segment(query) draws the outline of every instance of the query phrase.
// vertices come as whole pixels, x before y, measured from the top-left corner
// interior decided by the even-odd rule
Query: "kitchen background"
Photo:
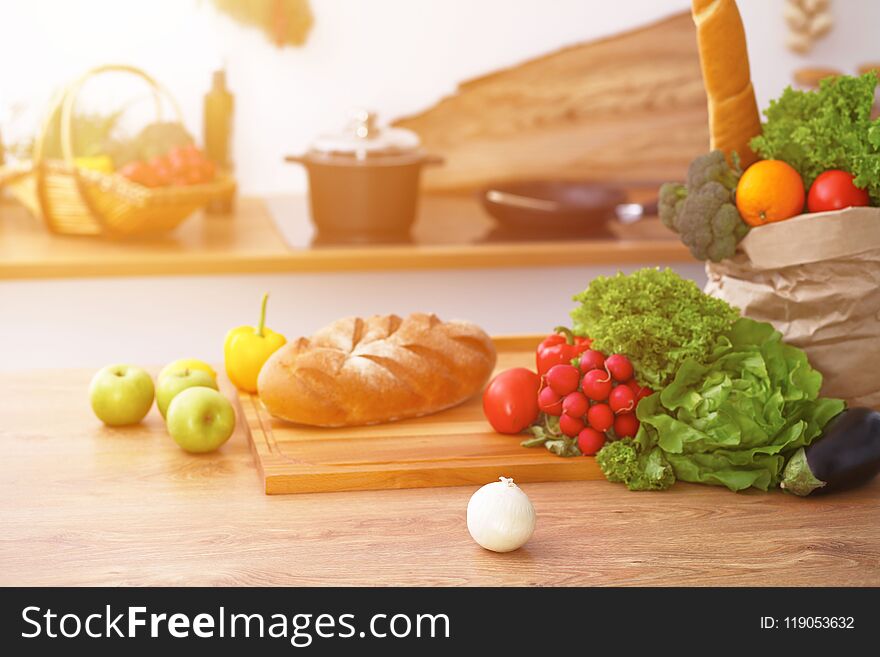
[[[389,120],[421,113],[455,92],[459,83],[572,46],[636,28],[689,9],[687,0],[636,0],[610,5],[602,0],[368,0],[310,0],[313,21],[304,46],[278,49],[257,29],[242,26],[221,13],[207,0],[158,0],[151,2],[35,0],[2,4],[0,50],[0,132],[8,143],[33,130],[54,90],[94,65],[119,61],[141,67],[163,82],[182,107],[185,123],[195,136],[202,133],[202,101],[214,70],[223,66],[236,99],[233,149],[236,175],[241,196],[273,196],[306,193],[306,178],[302,169],[281,162],[285,154],[303,151],[318,134],[339,129],[352,107],[368,107]],[[250,322],[262,290],[272,291],[271,322],[289,335],[308,332],[341,315],[424,310],[472,319],[492,333],[541,332],[567,317],[566,293],[582,290],[593,276],[619,269],[586,261],[582,265],[438,270],[413,272],[327,273],[0,280],[1,345],[0,369],[98,365],[136,355],[145,363],[161,363],[184,354],[217,361],[223,333],[229,326]],[[794,70],[809,66],[828,67],[851,73],[868,60],[876,59],[874,26],[880,24],[880,3],[864,0],[833,1],[834,28],[805,55],[789,50],[782,0],[744,0],[739,3],[748,37],[753,79],[760,107],[793,81]],[[679,273],[703,282],[701,263],[674,262]],[[663,260],[620,264],[625,271]]]
[[[14,106],[27,108],[22,127],[31,128],[53,90],[90,67],[108,62],[127,62],[145,69],[166,85],[182,107],[187,127],[200,135],[202,94],[209,88],[211,70],[225,64],[230,87],[237,97],[234,145],[237,179],[244,193],[261,194],[306,191],[304,172],[281,163],[285,153],[302,151],[318,133],[337,130],[353,106],[368,107],[391,119],[420,112],[455,90],[458,83],[566,47],[637,27],[690,8],[688,0],[629,0],[610,6],[601,0],[332,0],[311,0],[314,22],[303,47],[276,48],[256,29],[244,27],[217,11],[210,0],[156,0],[146,3],[111,0],[32,0],[3,5],[0,58],[7,63],[0,78],[0,126],[7,124]],[[873,46],[877,34],[867,27],[880,24],[880,3],[864,0],[847,0],[833,4],[835,28],[804,57],[787,50],[782,0],[743,0],[739,4],[747,34],[758,105],[762,107],[792,81],[792,71],[811,63],[853,72]]]

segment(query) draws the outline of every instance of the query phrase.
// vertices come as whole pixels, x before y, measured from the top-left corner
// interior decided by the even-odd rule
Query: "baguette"
[[[707,93],[710,133],[710,149],[721,149],[730,160],[731,152],[737,151],[744,169],[758,158],[749,146],[749,140],[761,133],[761,124],[754,91],[750,77],[750,70],[744,29],[735,0],[692,0],[692,13],[697,32],[697,39],[704,84]]]
[[[480,391],[493,371],[496,360],[494,345],[488,335],[472,323],[461,321],[442,322],[433,314],[415,313],[403,319],[395,315],[375,316],[365,319],[354,317],[339,320],[318,331],[310,338],[300,338],[280,348],[264,365],[258,378],[258,392],[263,405],[272,415],[291,422],[326,427],[367,425],[430,414],[459,404]]]

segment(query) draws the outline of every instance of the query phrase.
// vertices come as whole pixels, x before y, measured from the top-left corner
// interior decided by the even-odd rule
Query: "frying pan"
[[[621,188],[595,182],[552,180],[525,180],[489,185],[481,190],[478,195],[486,211],[498,221],[501,226],[514,230],[523,231],[547,230],[553,232],[570,231],[582,236],[610,236],[609,221],[619,221],[629,223],[639,220],[644,214],[656,213],[656,203],[645,205],[627,202],[627,195]]]

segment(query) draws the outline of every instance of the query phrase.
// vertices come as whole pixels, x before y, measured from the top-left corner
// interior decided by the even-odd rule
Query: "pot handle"
[[[445,162],[445,158],[441,156],[428,154],[423,157],[422,162],[423,165],[443,165]]]
[[[284,157],[284,161],[290,163],[296,163],[304,165],[306,164],[305,157],[304,155],[288,155]]]

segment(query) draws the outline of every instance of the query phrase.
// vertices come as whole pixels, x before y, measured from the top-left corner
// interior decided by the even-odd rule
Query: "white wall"
[[[310,333],[342,316],[430,311],[444,319],[463,318],[476,322],[491,334],[544,333],[559,325],[570,325],[569,312],[574,306],[571,296],[583,290],[595,276],[614,274],[619,267],[584,267],[430,271],[299,274],[61,280],[0,281],[0,372],[40,368],[99,367],[118,361],[157,366],[181,357],[197,357],[213,363],[222,362],[222,345],[226,331],[235,326],[256,324],[261,294],[270,291],[267,325],[291,338]],[[672,265],[681,275],[705,284],[703,265],[694,263]],[[632,264],[618,269],[629,272],[640,267]]]
[[[216,13],[208,0],[0,0],[0,126],[7,135],[20,132],[27,116],[10,125],[9,108],[13,103],[42,109],[51,88],[98,63],[125,62],[141,66],[166,83],[183,106],[189,127],[199,133],[201,121],[201,97],[209,83],[211,70],[225,60],[238,105],[235,149],[240,180],[246,192],[290,192],[305,188],[299,168],[280,163],[283,154],[300,150],[319,132],[337,128],[353,105],[369,106],[389,117],[415,112],[454,90],[457,82],[568,45],[627,29],[688,8],[689,0],[421,0],[311,0],[316,22],[306,47],[277,50],[255,30],[243,28]],[[804,59],[785,51],[781,0],[739,0],[749,37],[756,88],[762,105],[789,83],[791,69],[809,62],[852,70],[860,62],[880,59],[875,27],[880,24],[880,3],[875,0],[842,0],[832,3],[838,27]]]

